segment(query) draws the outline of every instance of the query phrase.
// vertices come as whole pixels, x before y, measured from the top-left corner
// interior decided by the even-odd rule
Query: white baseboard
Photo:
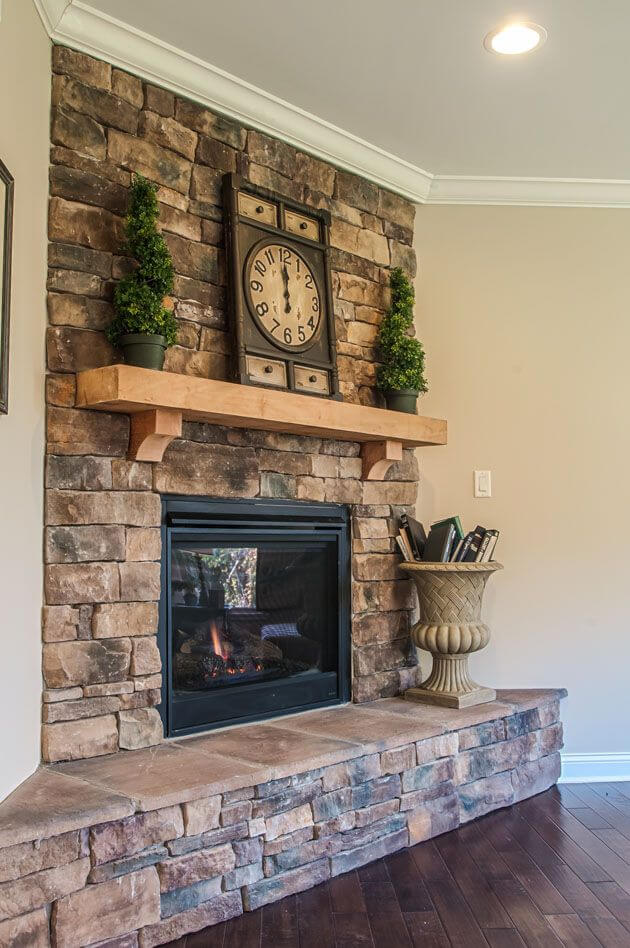
[[[612,753],[561,753],[562,769],[559,783],[577,783],[600,782],[630,781],[630,753],[622,752]]]

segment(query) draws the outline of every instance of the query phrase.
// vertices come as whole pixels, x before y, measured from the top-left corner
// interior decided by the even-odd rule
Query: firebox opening
[[[166,674],[164,699],[166,731],[172,735],[338,703],[349,699],[349,554],[348,513],[344,506],[274,501],[234,502],[164,498],[163,578],[160,638]]]

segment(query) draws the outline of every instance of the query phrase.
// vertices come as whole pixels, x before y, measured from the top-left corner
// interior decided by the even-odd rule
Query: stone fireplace
[[[166,371],[214,379],[229,379],[231,343],[226,314],[221,179],[234,170],[249,182],[331,213],[331,259],[340,384],[346,402],[377,405],[375,334],[388,301],[389,267],[401,264],[413,277],[416,264],[412,247],[413,205],[400,197],[101,62],[62,47],[54,47],[50,181],[45,576],[43,632],[43,760],[54,761],[96,756],[155,744],[164,737],[160,712],[167,671],[158,643],[164,496],[343,505],[351,534],[351,582],[348,627],[351,631],[351,696],[355,703],[397,694],[416,681],[416,660],[408,638],[413,596],[408,580],[399,572],[393,537],[400,510],[414,508],[419,471],[413,451],[406,449],[382,481],[363,481],[359,443],[189,422],[158,464],[128,461],[129,419],[124,415],[75,409],[75,372],[118,361],[102,332],[111,317],[112,288],[129,264],[120,254],[123,221],[132,171],[140,171],[159,185],[161,221],[176,268],[173,308],[179,324],[178,344],[167,353]],[[336,700],[347,692],[337,687]]]
[[[219,501],[164,497],[163,502],[162,585],[159,640],[163,671],[161,712],[167,736],[180,736],[222,724],[244,723],[288,713],[331,706],[349,700],[349,608],[350,576],[349,517],[345,506],[289,501]]]

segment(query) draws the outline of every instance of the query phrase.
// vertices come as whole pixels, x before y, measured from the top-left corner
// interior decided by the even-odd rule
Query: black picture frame
[[[0,413],[8,414],[9,380],[9,358],[11,283],[14,179],[4,164],[0,159],[0,233],[2,237],[2,243],[0,247],[0,311]]]

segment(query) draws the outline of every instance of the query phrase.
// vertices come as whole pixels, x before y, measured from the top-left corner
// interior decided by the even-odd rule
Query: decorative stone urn
[[[468,668],[468,655],[484,648],[489,642],[490,630],[481,620],[482,599],[486,583],[491,574],[504,567],[497,563],[417,563],[402,563],[400,568],[409,573],[417,587],[421,619],[411,631],[412,640],[419,647],[432,653],[433,667],[428,678],[418,687],[409,689],[404,693],[407,699],[457,708],[461,708],[495,700],[496,690],[478,685],[471,679]]]

